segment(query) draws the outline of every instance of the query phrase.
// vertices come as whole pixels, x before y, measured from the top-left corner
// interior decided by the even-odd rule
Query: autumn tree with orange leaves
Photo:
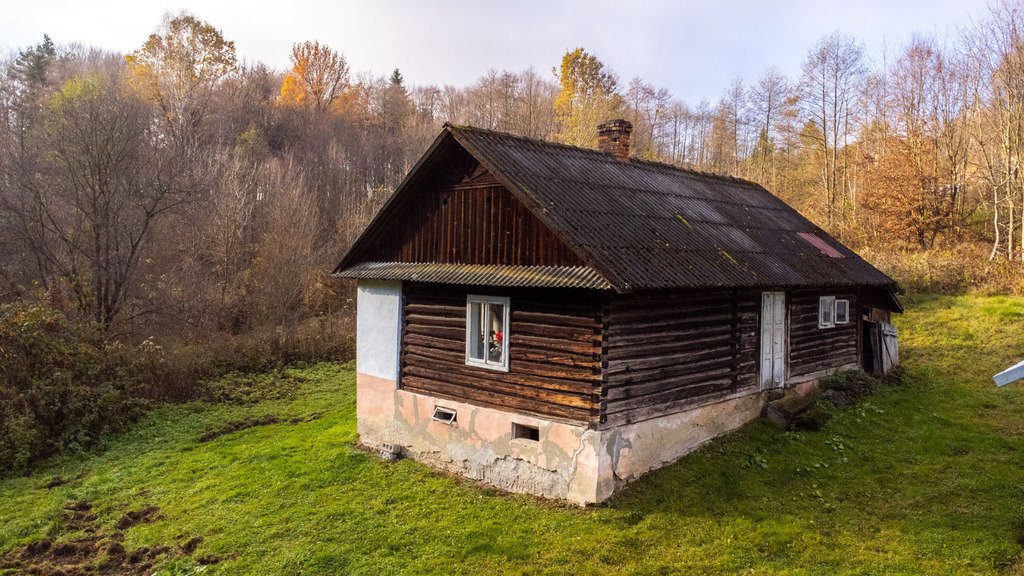
[[[300,105],[307,106],[317,110],[326,110],[341,97],[349,83],[349,67],[343,55],[316,41],[307,41],[293,46],[291,57],[292,70],[284,79],[278,100],[279,104]]]

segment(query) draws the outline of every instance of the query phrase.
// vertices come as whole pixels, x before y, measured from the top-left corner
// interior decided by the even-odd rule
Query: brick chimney
[[[598,146],[600,151],[609,154],[622,161],[628,161],[630,148],[630,136],[633,129],[632,124],[628,121],[624,119],[614,119],[602,123],[598,125]]]

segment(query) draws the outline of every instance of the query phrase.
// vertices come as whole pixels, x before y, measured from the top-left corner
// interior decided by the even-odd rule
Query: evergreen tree
[[[55,46],[48,35],[44,35],[43,42],[32,47],[20,51],[10,69],[10,73],[15,82],[21,85],[23,90],[29,90],[45,83],[47,73],[56,56]]]

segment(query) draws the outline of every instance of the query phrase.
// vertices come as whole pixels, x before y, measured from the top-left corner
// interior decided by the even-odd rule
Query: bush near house
[[[137,418],[146,404],[141,396],[142,386],[137,376],[133,377],[129,352],[125,347],[107,341],[98,329],[70,322],[65,316],[49,308],[24,304],[0,306],[0,471],[21,472],[35,459],[95,445],[106,433],[121,429]]]

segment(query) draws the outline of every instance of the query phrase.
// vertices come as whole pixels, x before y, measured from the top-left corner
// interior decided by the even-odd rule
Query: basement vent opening
[[[539,428],[516,423],[512,423],[512,435],[513,439],[521,439],[533,441],[539,441]]]
[[[435,406],[432,418],[435,421],[451,426],[456,422],[457,412],[454,410],[441,407]]]

